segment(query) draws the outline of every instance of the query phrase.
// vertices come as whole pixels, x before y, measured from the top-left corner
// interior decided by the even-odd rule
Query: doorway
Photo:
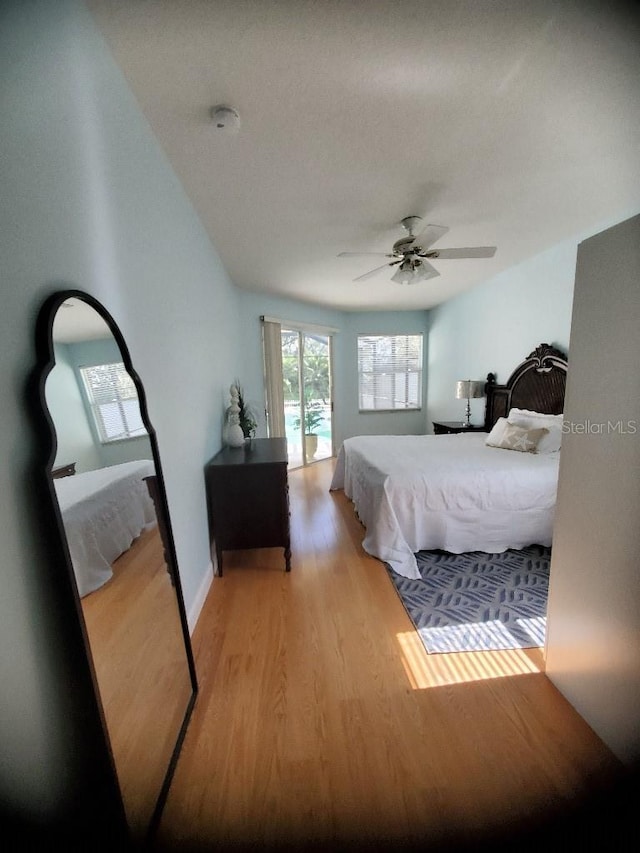
[[[282,365],[282,387],[284,403],[285,430],[287,441],[290,468],[298,468],[333,456],[333,422],[331,336],[315,332],[283,328],[281,330]]]

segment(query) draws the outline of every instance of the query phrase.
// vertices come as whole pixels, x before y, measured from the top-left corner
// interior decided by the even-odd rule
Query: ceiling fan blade
[[[397,264],[401,263],[403,259],[399,259],[388,264],[385,264],[370,271],[352,280],[355,282],[363,281],[373,276],[382,270],[388,267],[394,266]]]
[[[423,249],[427,249],[443,236],[449,231],[448,227],[430,224],[429,224],[415,237],[414,242]]]
[[[337,257],[394,257],[394,255],[386,253],[378,253],[368,252],[364,253],[360,252],[342,252],[337,255]]]
[[[428,256],[440,259],[454,259],[477,258],[489,258],[494,256],[497,247],[487,247],[476,247],[456,248],[437,250],[428,253]]]

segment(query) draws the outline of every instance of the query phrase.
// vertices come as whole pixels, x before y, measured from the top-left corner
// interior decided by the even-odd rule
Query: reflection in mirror
[[[53,423],[55,454],[51,474],[85,628],[92,664],[127,820],[134,837],[143,838],[156,825],[195,696],[196,683],[155,436],[148,421],[141,386],[130,368],[129,354],[113,320],[94,299],[75,291],[55,297],[52,319],[53,366],[45,382],[45,403]]]

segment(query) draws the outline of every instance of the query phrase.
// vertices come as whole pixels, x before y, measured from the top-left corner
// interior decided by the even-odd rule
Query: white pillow
[[[491,446],[500,446],[506,427],[508,426],[508,422],[506,418],[500,417],[496,422],[490,432],[485,441],[485,444]]]
[[[537,423],[540,420],[548,421],[552,424],[556,423],[561,426],[564,418],[562,413],[557,415],[516,408],[511,408],[508,414],[508,420],[515,422],[514,419],[517,418],[527,420],[535,419]]]
[[[537,453],[551,453],[558,452],[561,447],[562,429],[564,418],[563,414],[554,415],[516,408],[512,408],[508,415],[508,422],[514,424],[531,428],[545,427],[549,431],[538,443]]]
[[[513,424],[507,420],[498,439],[494,441],[492,437],[493,429],[485,443],[491,446],[514,451],[532,453],[537,453],[540,442],[548,433],[547,427],[532,427]]]

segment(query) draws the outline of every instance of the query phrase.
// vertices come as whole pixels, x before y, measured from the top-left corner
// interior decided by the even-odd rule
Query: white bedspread
[[[522,548],[532,544],[551,545],[553,519],[556,500],[559,454],[533,454],[487,447],[484,433],[450,435],[360,436],[347,439],[340,450],[330,489],[344,489],[366,529],[363,546],[368,553],[390,564],[394,571],[408,578],[420,578],[414,555],[419,550],[441,549],[453,553],[476,551],[499,553],[511,548]]]
[[[56,492],[63,520],[79,593],[82,597],[97,589],[113,576],[111,563],[127,549],[146,526],[156,520],[153,504],[143,477],[155,474],[154,464],[148,459],[121,464],[54,480]]]

